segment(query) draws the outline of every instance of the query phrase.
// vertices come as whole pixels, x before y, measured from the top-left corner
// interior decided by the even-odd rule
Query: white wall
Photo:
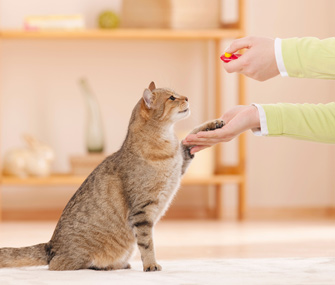
[[[1,82],[0,91],[2,96],[1,149],[2,153],[11,147],[21,145],[20,135],[24,132],[32,133],[53,146],[58,156],[53,167],[57,171],[69,170],[68,156],[84,152],[84,107],[77,83],[78,77],[87,76],[101,104],[107,137],[107,151],[112,152],[120,146],[125,134],[130,112],[142,91],[151,80],[155,80],[158,86],[170,87],[190,98],[193,116],[179,126],[186,131],[202,121],[204,117],[202,107],[206,99],[208,79],[206,54],[209,46],[200,42],[193,43],[181,41],[175,42],[101,41],[5,40],[1,46]],[[335,163],[334,146],[281,138],[260,138],[248,133],[248,203],[250,207],[327,207],[335,204],[335,188],[333,174]],[[335,35],[334,1],[330,0],[248,0],[246,5],[247,25],[247,34],[273,37],[314,36],[322,38]],[[335,83],[330,81],[284,78],[278,78],[262,83],[247,79],[247,102],[267,103],[286,102],[328,102],[334,99]],[[119,9],[121,1],[69,1],[61,0],[52,3],[40,0],[24,2],[15,0],[0,0],[0,22],[2,28],[21,28],[23,15],[47,13],[83,13],[88,16],[88,27],[95,27],[94,17],[105,8]],[[35,198],[30,196],[32,192],[6,187],[3,192],[4,207],[16,206],[14,192],[23,197],[29,206]],[[231,192],[227,194],[228,204],[232,204],[235,194]]]
[[[254,206],[330,206],[334,201],[334,146],[309,142],[299,141],[283,138],[258,138],[251,135],[249,139],[248,151],[249,203]],[[256,0],[249,0],[247,7],[247,33],[251,35],[259,35],[271,37],[294,37],[313,36],[321,38],[331,37],[335,36],[335,25],[330,22],[334,20],[334,1],[319,1],[315,0],[309,1],[298,0],[294,1],[284,0],[278,1]],[[266,103],[286,102],[299,103],[326,103],[334,100],[335,81],[282,78],[278,77],[270,81],[262,83],[251,80],[247,81],[247,89],[249,102]]]

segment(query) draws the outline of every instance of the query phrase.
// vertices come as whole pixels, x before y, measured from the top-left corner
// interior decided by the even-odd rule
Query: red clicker
[[[226,63],[230,62],[230,61],[238,59],[242,54],[232,54],[226,53],[224,54],[220,57],[222,61],[224,61]]]

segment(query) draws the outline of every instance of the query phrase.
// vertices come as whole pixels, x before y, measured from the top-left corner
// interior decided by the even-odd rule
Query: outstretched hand
[[[255,106],[245,106],[241,105],[233,108],[226,112],[221,118],[224,120],[225,124],[222,128],[214,130],[215,131],[200,132],[196,134],[191,134],[186,137],[183,142],[184,145],[194,145],[191,150],[191,155],[201,150],[214,145],[220,142],[227,142],[231,140],[243,132],[250,129],[255,129],[260,128],[260,122],[258,110]]]

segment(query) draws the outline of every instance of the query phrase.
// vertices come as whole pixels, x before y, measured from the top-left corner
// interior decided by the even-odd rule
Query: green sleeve
[[[271,105],[261,105],[265,112],[269,136],[285,136],[300,139],[320,142],[329,143],[335,143],[335,103],[321,104],[294,104],[282,103]]]
[[[290,77],[308,78],[329,79],[335,79],[335,37],[322,40],[310,37],[298,38],[282,39],[282,55],[285,67],[287,72]]]

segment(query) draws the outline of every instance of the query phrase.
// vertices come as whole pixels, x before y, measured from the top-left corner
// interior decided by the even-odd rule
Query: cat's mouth
[[[184,113],[188,111],[189,109],[190,108],[186,108],[185,110],[178,112],[180,113]]]

